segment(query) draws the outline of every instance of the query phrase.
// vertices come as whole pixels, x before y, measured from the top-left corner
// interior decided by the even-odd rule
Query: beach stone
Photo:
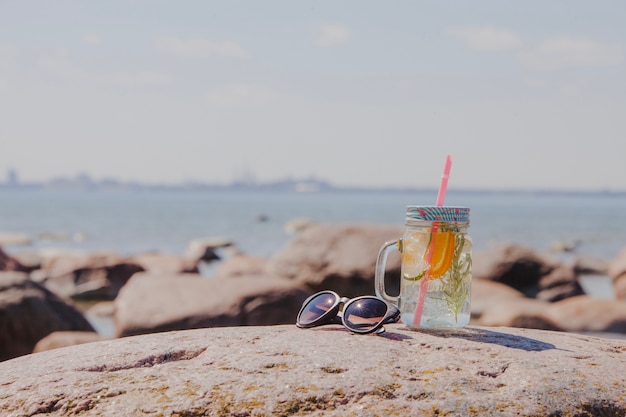
[[[42,232],[37,234],[37,239],[41,241],[48,242],[66,242],[70,241],[77,242],[81,242],[85,241],[87,237],[84,233],[51,232]]]
[[[230,248],[231,249],[236,250],[235,243],[231,240],[226,238],[214,236],[215,237],[205,237],[192,240],[188,245],[186,252],[186,257],[193,260],[198,261],[210,262],[221,259],[217,252],[218,249]]]
[[[624,247],[615,255],[609,263],[608,272],[609,276],[614,279],[626,273],[626,247]]]
[[[608,275],[608,269],[610,261],[606,259],[591,256],[583,255],[578,255],[574,258],[573,265],[574,269],[577,274],[604,275]]]
[[[626,300],[626,275],[623,275],[613,281],[614,290],[616,298],[622,300]]]
[[[513,298],[525,298],[525,296],[519,291],[507,285],[492,281],[482,280],[472,280],[471,289],[471,315],[473,319],[478,319],[490,308],[492,304]]]
[[[559,331],[563,330],[546,314],[551,304],[550,302],[524,297],[510,297],[508,298],[493,299],[489,306],[484,309],[482,314],[476,321],[476,323],[483,326],[500,327],[512,327]]]
[[[27,272],[28,268],[23,265],[15,258],[9,255],[0,247],[0,271],[18,271]]]
[[[153,273],[173,274],[180,273],[199,273],[198,264],[197,260],[170,254],[155,252],[149,252],[136,255],[131,257],[131,261],[137,264],[144,270]]]
[[[0,361],[30,353],[38,341],[54,331],[71,330],[93,331],[94,329],[79,311],[36,282],[31,281],[26,273],[16,272],[0,272]]]
[[[550,246],[551,251],[559,253],[566,253],[575,252],[583,242],[579,239],[574,239],[570,240],[562,240],[554,241]]]
[[[202,278],[192,277],[188,274],[176,276],[168,276],[140,273],[133,277],[121,291],[115,302],[115,330],[118,337],[165,331],[209,327],[285,324],[293,322],[303,302],[309,294],[296,283],[281,279],[258,279],[254,277],[241,277],[237,279]]]
[[[41,268],[43,258],[39,252],[35,251],[22,251],[12,254],[12,257],[20,263],[26,271],[33,271]]]
[[[92,317],[105,318],[113,317],[115,309],[114,301],[101,301],[94,304],[86,310],[85,314]]]
[[[578,276],[573,266],[565,265],[559,265],[547,274],[541,277],[538,283],[539,290],[536,296],[537,299],[554,302],[560,300],[585,294],[584,290],[578,279]]]
[[[271,258],[268,267],[268,273],[273,276],[291,279],[316,291],[329,289],[338,292],[343,296],[350,297],[374,293],[374,275],[378,250],[387,241],[399,239],[404,232],[404,227],[367,224],[314,224],[298,234],[278,253]],[[400,271],[400,255],[388,257],[386,278],[389,283],[386,287],[391,295],[399,293]]]
[[[30,236],[26,234],[21,233],[9,232],[0,232],[0,246],[26,246],[32,244],[32,240]]]
[[[608,274],[613,280],[613,282],[616,298],[623,300],[626,300],[626,246],[613,258],[609,264]]]
[[[528,297],[552,301],[582,294],[583,290],[572,267],[566,267],[556,260],[531,249],[515,244],[498,244],[487,250],[474,255],[472,273],[474,279],[484,279],[499,282],[510,286],[520,291]],[[541,294],[542,290],[547,292]]]
[[[115,298],[121,288],[133,274],[145,270],[142,266],[131,259],[125,258],[111,252],[99,252],[84,254],[64,254],[46,257],[43,262],[41,271],[37,273],[37,280],[41,282],[49,289],[63,298],[70,298],[80,300],[111,300]]]
[[[562,330],[570,332],[593,332],[626,334],[626,302],[622,301],[591,297],[583,295],[552,303],[545,311],[546,316]]]
[[[33,350],[33,353],[36,353],[59,348],[100,341],[105,339],[96,332],[82,331],[56,331],[46,336],[42,339],[38,341]]]
[[[296,234],[317,223],[317,221],[311,218],[307,217],[299,217],[290,220],[285,224],[283,230],[286,235],[292,235]]]
[[[218,263],[214,273],[214,277],[223,278],[255,277],[260,278],[269,276],[267,272],[267,268],[269,261],[267,258],[243,254],[239,254],[227,259],[223,260]]]
[[[337,416],[347,417],[390,416],[604,416],[615,417],[626,415],[626,341],[605,339],[583,335],[526,329],[473,327],[452,331],[411,331],[399,324],[392,324],[383,335],[355,336],[338,326],[301,330],[292,325],[233,327],[189,330],[116,339],[68,347],[25,356],[0,363],[0,414],[12,416],[46,415],[117,416],[153,415],[172,416]]]

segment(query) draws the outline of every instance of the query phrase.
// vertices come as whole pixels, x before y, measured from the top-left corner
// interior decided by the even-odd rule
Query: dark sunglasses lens
[[[365,332],[373,329],[383,320],[387,310],[387,305],[382,301],[373,297],[371,298],[363,298],[355,301],[349,304],[343,313],[344,321],[347,327],[358,332]]]
[[[298,319],[298,323],[305,325],[313,323],[320,318],[334,306],[336,302],[336,296],[330,293],[320,293],[309,301],[302,309]]]

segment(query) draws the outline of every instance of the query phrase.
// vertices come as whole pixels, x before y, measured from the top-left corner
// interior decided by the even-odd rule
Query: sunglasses
[[[298,314],[296,325],[300,328],[308,328],[330,324],[341,324],[353,333],[366,334],[374,332],[380,333],[384,332],[383,324],[399,321],[400,313],[397,307],[373,296],[363,296],[351,299],[343,297],[332,291],[327,290],[312,295],[305,300]]]

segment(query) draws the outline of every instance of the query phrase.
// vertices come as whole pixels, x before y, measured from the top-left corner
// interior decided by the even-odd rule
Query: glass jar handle
[[[375,275],[375,289],[377,297],[394,304],[398,304],[398,297],[393,297],[387,294],[385,288],[385,270],[387,258],[390,252],[394,250],[401,251],[402,243],[402,239],[392,241],[388,241],[382,245],[379,251],[376,264]]]

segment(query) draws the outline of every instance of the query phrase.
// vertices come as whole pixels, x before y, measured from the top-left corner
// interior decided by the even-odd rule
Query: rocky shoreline
[[[312,293],[322,289],[331,289],[347,297],[373,293],[373,279],[376,255],[382,242],[398,238],[404,232],[402,227],[367,224],[336,225],[311,223],[302,228],[284,249],[269,259],[240,253],[234,242],[215,238],[203,239],[190,243],[187,256],[158,253],[147,253],[129,257],[109,252],[88,253],[58,252],[38,256],[9,256],[0,249],[0,310],[4,323],[0,322],[0,361],[53,347],[113,337],[117,338],[150,333],[210,327],[292,324],[303,300]],[[566,263],[548,255],[517,245],[507,244],[474,254],[472,294],[472,324],[481,326],[529,328],[601,335],[614,338],[626,337],[626,248],[614,259],[602,260],[577,257]],[[605,275],[611,277],[615,295],[613,299],[596,297],[586,294],[580,282],[582,276]],[[390,257],[387,275],[391,292],[399,285],[399,258]],[[113,329],[110,335],[99,335],[86,318],[109,320]],[[200,275],[200,266],[207,262],[213,265],[211,278]]]
[[[0,414],[13,417],[41,415],[120,416],[150,415],[179,417],[188,416],[235,416],[239,417],[286,416],[539,416],[618,417],[626,414],[626,342],[542,330],[472,326],[456,331],[410,331],[400,324],[387,325],[384,335],[356,336],[337,326],[302,330],[292,325],[228,327],[180,331],[130,337],[91,343],[24,356],[0,363]]]

